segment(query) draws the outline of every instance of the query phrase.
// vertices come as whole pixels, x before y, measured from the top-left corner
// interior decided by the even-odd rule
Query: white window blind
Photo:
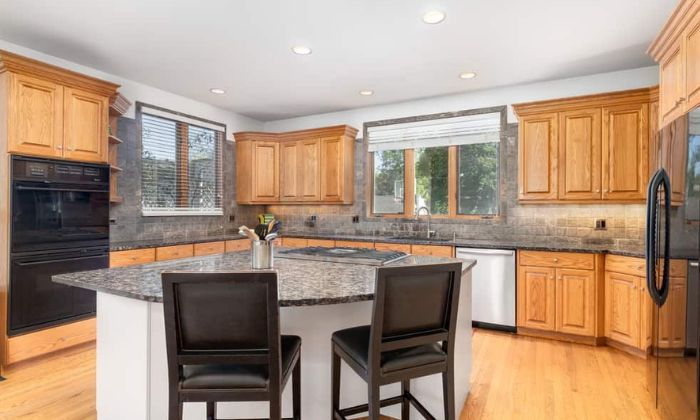
[[[195,215],[222,215],[222,152],[224,137],[224,125],[218,125],[158,109],[142,106],[141,110],[142,168],[142,211],[144,216]]]
[[[368,127],[368,151],[372,152],[376,151],[410,149],[481,143],[496,143],[500,141],[501,113],[496,112],[414,122],[393,124],[382,126]]]

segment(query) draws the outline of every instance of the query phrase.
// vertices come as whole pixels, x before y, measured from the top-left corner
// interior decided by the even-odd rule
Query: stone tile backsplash
[[[503,137],[501,155],[501,216],[493,219],[469,219],[447,220],[433,219],[431,225],[439,237],[451,238],[454,233],[458,238],[473,239],[513,239],[519,241],[556,239],[560,243],[564,241],[573,244],[609,244],[617,246],[641,246],[643,241],[645,218],[645,206],[641,204],[588,204],[584,205],[570,204],[518,204],[517,196],[517,124],[510,124]],[[365,198],[365,170],[366,156],[362,142],[356,143],[355,188],[355,204],[345,206],[291,205],[280,205],[268,206],[266,211],[276,214],[285,224],[285,233],[383,235],[396,236],[424,234],[426,228],[423,216],[420,220],[367,217],[367,204]],[[596,219],[606,219],[607,230],[594,230]],[[310,215],[318,216],[315,227],[308,226],[307,222]],[[351,223],[354,215],[360,216],[360,223]]]

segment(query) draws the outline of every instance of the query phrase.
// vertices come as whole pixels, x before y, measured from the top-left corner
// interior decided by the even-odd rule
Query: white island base
[[[168,380],[162,303],[149,302],[98,291],[97,299],[97,420],[166,420],[168,416]],[[306,420],[330,419],[331,383],[331,334],[338,329],[369,324],[372,310],[372,301],[328,305],[287,307],[281,308],[281,330],[283,334],[296,334],[302,338],[302,418]],[[471,301],[471,283],[466,272],[461,288],[455,347],[455,371],[456,413],[460,413],[469,392],[472,354]],[[441,375],[433,375],[411,381],[411,391],[439,420],[444,418]],[[341,408],[367,402],[367,385],[343,362],[342,371]],[[268,417],[268,404],[263,403],[219,403],[217,417],[226,419]],[[206,420],[204,403],[185,403],[184,420]],[[284,391],[283,402],[283,417],[291,417],[291,378]],[[400,388],[397,383],[381,388],[381,398],[398,395]],[[396,418],[400,417],[400,405],[382,409],[382,413]],[[423,418],[415,410],[410,417],[417,419]]]

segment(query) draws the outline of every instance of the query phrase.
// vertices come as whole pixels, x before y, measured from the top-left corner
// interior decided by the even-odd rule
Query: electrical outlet
[[[358,215],[354,215],[353,217],[352,215],[352,223],[359,223],[359,217]]]
[[[235,220],[235,216],[236,215],[232,214],[230,215],[229,216],[229,222],[234,222]]]
[[[596,219],[595,222],[595,230],[606,230],[606,220],[604,219]]]
[[[309,220],[315,222],[317,220],[317,216],[315,215],[311,215],[309,218]]]

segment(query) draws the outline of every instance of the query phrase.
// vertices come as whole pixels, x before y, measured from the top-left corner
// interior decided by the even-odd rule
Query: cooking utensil
[[[260,237],[252,230],[243,224],[239,229],[239,233],[244,235],[248,237],[249,239],[254,240],[260,240]]]

